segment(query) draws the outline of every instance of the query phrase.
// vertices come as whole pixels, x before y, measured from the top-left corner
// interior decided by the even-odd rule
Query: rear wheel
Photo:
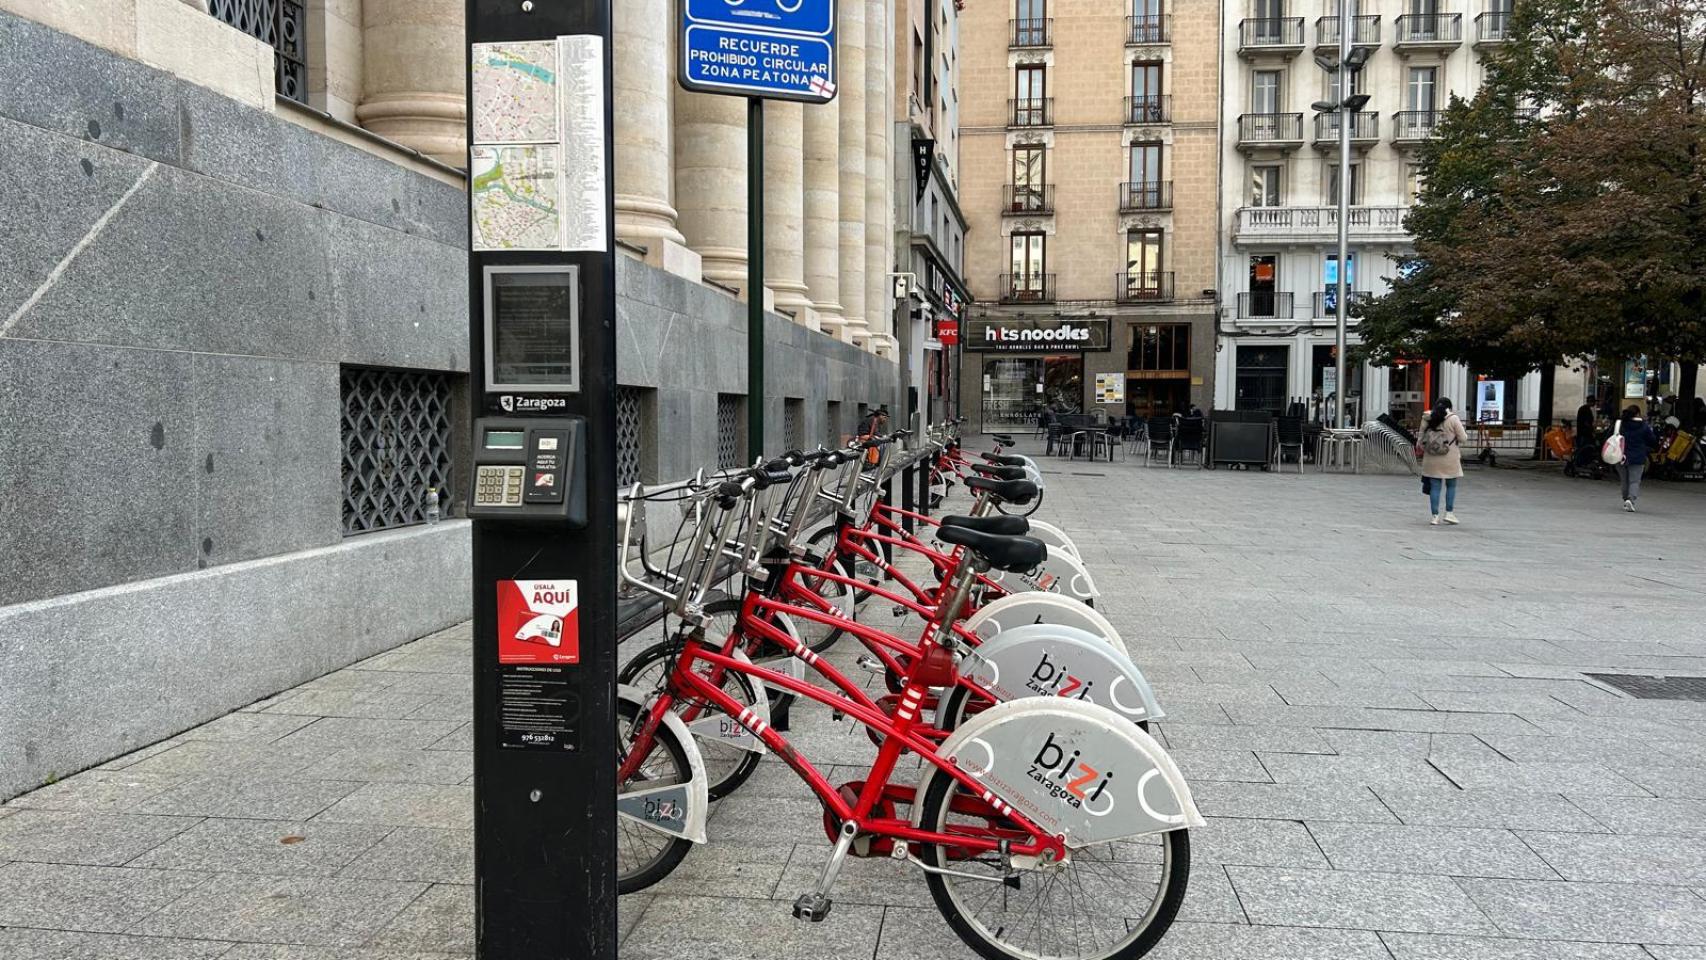
[[[973,854],[948,845],[920,845],[920,856],[927,865],[953,870],[954,874],[925,874],[934,903],[955,933],[980,956],[993,960],[1131,960],[1150,952],[1174,920],[1185,896],[1190,860],[1188,833],[1182,830],[1071,849],[1064,864],[1009,873],[995,854]],[[1017,839],[1022,835],[1014,823],[999,815],[948,775],[938,772],[925,791],[920,822],[929,830],[988,837],[992,834]]]
[[[841,574],[871,586],[880,586],[883,581],[883,573],[877,565],[862,558],[837,557],[836,563]],[[812,554],[816,556],[826,556],[834,550],[839,532],[833,525],[818,531],[808,541]],[[854,593],[855,602],[862,605],[871,595],[869,590],[846,585],[841,585]],[[890,549],[889,544],[878,544],[886,558]]]
[[[626,816],[617,816],[617,857],[618,893],[626,894],[645,889],[668,876],[692,848],[691,841],[656,830]],[[650,753],[631,780],[618,785],[618,794],[689,782],[692,775],[687,750],[674,730],[661,724],[654,737]],[[619,698],[617,705],[617,746],[618,766],[625,760],[635,724],[639,721],[641,705]]]

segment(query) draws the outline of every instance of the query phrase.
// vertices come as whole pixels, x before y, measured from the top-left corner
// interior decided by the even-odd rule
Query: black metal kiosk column
[[[475,839],[477,955],[482,960],[612,960],[616,956],[615,803],[615,311],[611,145],[610,0],[467,0],[471,236],[470,259],[472,486],[466,500],[473,527]]]

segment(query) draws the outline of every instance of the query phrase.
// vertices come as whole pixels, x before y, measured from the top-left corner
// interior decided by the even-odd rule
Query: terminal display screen
[[[487,388],[493,390],[526,390],[552,392],[578,392],[578,331],[579,309],[578,270],[574,267],[509,266],[486,268],[485,301]]]
[[[490,449],[518,450],[524,448],[524,431],[490,430],[485,433],[485,448]]]

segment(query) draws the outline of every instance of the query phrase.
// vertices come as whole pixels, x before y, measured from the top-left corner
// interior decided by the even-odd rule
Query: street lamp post
[[[1317,66],[1336,75],[1337,97],[1335,101],[1317,101],[1312,106],[1318,113],[1338,115],[1339,155],[1337,202],[1337,260],[1335,274],[1335,301],[1336,341],[1333,427],[1346,427],[1345,397],[1347,393],[1347,331],[1349,252],[1350,162],[1351,124],[1370,98],[1366,94],[1351,94],[1355,77],[1367,60],[1367,49],[1352,49],[1351,0],[1338,0],[1338,58],[1316,57]]]

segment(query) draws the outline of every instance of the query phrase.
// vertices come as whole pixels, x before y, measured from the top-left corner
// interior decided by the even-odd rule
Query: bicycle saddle
[[[1030,526],[1027,518],[1020,516],[1013,516],[997,514],[983,517],[947,516],[942,518],[941,523],[942,527],[953,526],[971,530],[988,535],[1003,536],[1022,536],[1029,532]]]
[[[981,477],[973,477],[965,480],[965,486],[973,491],[987,492],[1003,502],[1018,505],[1028,504],[1036,495],[1039,488],[1033,483],[1026,480],[993,480]]]
[[[1003,571],[1020,572],[1034,568],[1047,558],[1047,546],[1038,540],[1021,536],[1000,536],[985,534],[962,526],[943,526],[939,532],[940,539],[948,543],[965,546],[992,566]]]
[[[986,454],[982,455],[984,460],[988,463],[997,465],[1008,466],[1024,466],[1026,463],[1026,458],[1021,456],[998,454]]]
[[[972,464],[971,469],[990,477],[1001,480],[1022,480],[1027,478],[1027,472],[1022,466],[997,466]]]
[[[1015,442],[1011,435],[1001,434],[994,434],[991,438],[993,441],[1003,446],[1013,446]]]

